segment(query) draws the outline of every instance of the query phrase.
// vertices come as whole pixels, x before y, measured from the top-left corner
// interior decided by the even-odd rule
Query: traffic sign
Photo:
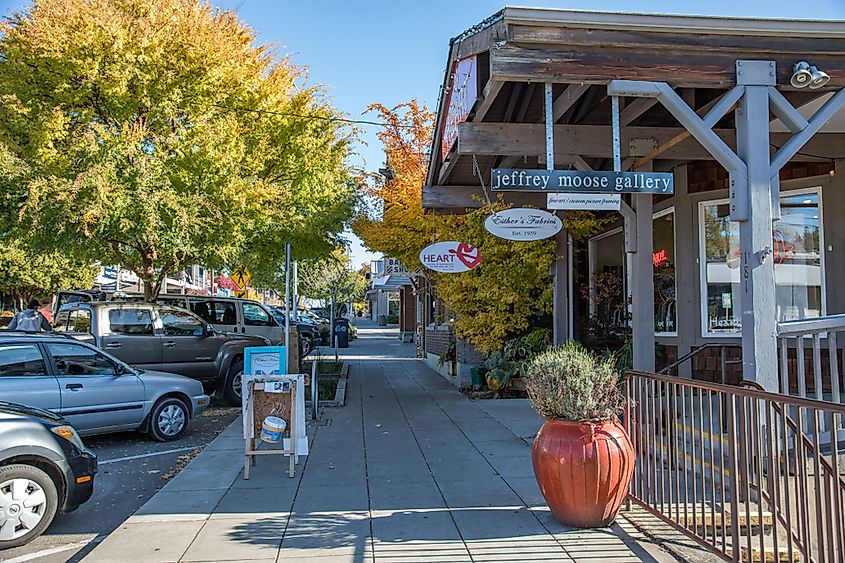
[[[244,267],[240,267],[232,273],[231,278],[237,287],[241,290],[245,289],[249,283],[251,279],[251,275],[248,270]]]
[[[236,298],[240,298],[245,299],[249,298],[249,290],[235,290],[234,293]]]

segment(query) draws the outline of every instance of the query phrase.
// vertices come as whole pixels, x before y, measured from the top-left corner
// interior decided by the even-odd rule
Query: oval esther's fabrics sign
[[[552,237],[562,229],[562,220],[555,215],[543,210],[526,208],[512,208],[495,213],[486,219],[484,228],[492,234],[503,239],[515,241],[535,241]]]
[[[423,265],[434,271],[448,273],[459,273],[473,269],[481,263],[482,257],[480,250],[467,243],[454,241],[445,241],[432,244],[425,248],[420,254],[420,260]]]

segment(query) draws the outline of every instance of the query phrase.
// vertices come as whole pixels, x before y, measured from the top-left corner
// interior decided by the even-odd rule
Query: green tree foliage
[[[63,288],[74,287],[87,287],[92,284],[96,276],[98,268],[91,263],[59,252],[41,253],[34,251],[23,240],[0,236],[0,294],[9,298],[18,306],[32,297],[45,296]]]
[[[19,231],[34,238],[38,249],[57,249],[104,263],[117,263],[137,273],[145,283],[148,300],[156,296],[166,275],[196,262],[215,269],[245,263],[259,276],[282,269],[284,241],[292,240],[302,259],[332,250],[353,206],[354,189],[345,164],[352,132],[341,128],[321,89],[303,87],[304,72],[266,46],[258,45],[253,31],[242,24],[232,12],[216,10],[200,0],[40,0],[2,24],[0,40],[0,170],[0,203],[11,211],[0,232]]]
[[[361,271],[352,270],[348,258],[341,250],[336,250],[327,257],[302,263],[299,266],[299,293],[304,297],[321,300],[328,304],[333,295],[336,303],[342,303],[362,300],[367,287],[367,282]]]

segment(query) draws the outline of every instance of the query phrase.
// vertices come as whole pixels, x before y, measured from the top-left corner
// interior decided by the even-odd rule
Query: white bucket
[[[260,438],[263,442],[272,443],[277,443],[281,440],[282,434],[286,428],[286,421],[281,418],[273,416],[267,416],[263,422]]]

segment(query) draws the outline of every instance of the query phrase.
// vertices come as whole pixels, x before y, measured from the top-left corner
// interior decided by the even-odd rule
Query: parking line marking
[[[89,540],[85,540],[62,546],[59,546],[39,551],[34,553],[22,555],[18,557],[6,560],[2,560],[6,563],[22,563],[43,557],[71,550],[79,547],[78,551],[84,548],[91,543],[99,543],[108,536],[106,535],[98,535]]]
[[[199,445],[195,446],[185,447],[157,452],[152,452],[131,456],[121,457],[103,461],[98,461],[98,466],[103,465],[145,458],[192,450],[203,447],[204,446]]]

